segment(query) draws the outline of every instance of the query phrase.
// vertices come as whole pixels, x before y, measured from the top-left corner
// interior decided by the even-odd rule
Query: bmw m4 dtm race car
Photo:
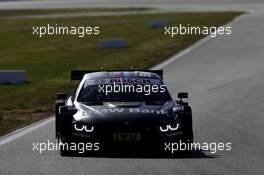
[[[162,80],[162,70],[149,71],[151,70],[139,71],[130,70],[124,71],[71,71],[71,80],[80,80],[79,84],[72,95],[68,96],[64,93],[55,94],[57,98],[55,103],[56,119],[56,137],[59,142],[64,144],[75,143],[90,143],[91,150],[96,151],[106,151],[115,148],[121,149],[125,148],[130,149],[145,149],[154,148],[162,151],[165,142],[193,142],[192,117],[192,111],[188,103],[183,101],[184,98],[188,98],[188,94],[183,92],[178,93],[178,100],[173,100]],[[59,150],[63,154],[69,151],[63,148]]]

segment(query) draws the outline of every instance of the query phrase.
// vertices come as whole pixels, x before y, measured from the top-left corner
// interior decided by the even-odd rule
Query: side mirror
[[[187,98],[188,98],[188,93],[186,92],[182,92],[178,93],[178,96],[177,97],[182,100],[182,99]]]
[[[66,100],[67,96],[67,93],[56,93],[56,99],[59,100]]]

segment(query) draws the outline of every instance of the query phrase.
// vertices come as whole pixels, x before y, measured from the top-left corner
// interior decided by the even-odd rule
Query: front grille
[[[142,139],[145,140],[148,138],[149,138],[158,134],[160,134],[154,125],[140,123],[120,122],[121,123],[103,124],[95,126],[96,133],[97,137],[99,137],[104,140],[107,140],[112,141],[113,139],[113,134],[118,133],[141,133]]]
[[[150,130],[156,127],[153,125],[145,123],[135,123],[127,121],[125,121],[123,122],[114,123],[100,124],[96,125],[96,127],[98,130],[98,132],[103,131],[101,132],[109,131],[107,132],[111,132],[134,131],[141,131]]]

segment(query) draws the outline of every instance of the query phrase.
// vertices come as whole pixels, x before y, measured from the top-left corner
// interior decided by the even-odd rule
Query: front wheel
[[[58,145],[60,155],[63,156],[68,156],[72,154],[72,151],[70,149],[70,144],[67,142],[61,142],[63,141],[59,138],[61,137],[57,137],[57,142],[59,146]]]

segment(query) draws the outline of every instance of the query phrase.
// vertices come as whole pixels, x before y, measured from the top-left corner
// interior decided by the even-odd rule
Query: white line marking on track
[[[53,120],[54,122],[54,117],[50,117],[50,118],[45,119],[30,125],[23,128],[19,129],[4,136],[0,137],[0,146],[12,141],[25,135],[33,131],[42,127],[47,124],[52,122]]]

